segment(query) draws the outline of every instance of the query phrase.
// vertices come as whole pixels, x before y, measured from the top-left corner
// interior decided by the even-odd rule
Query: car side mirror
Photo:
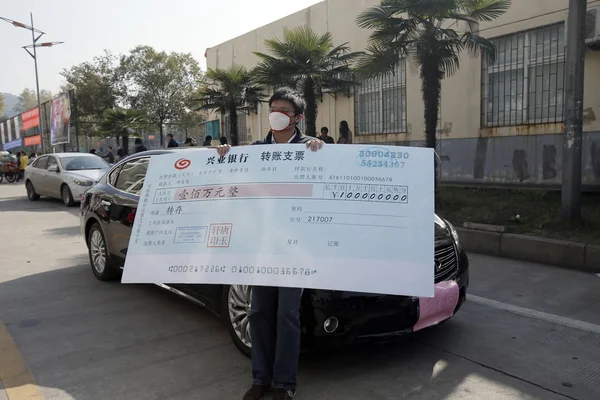
[[[51,172],[59,173],[59,169],[58,166],[54,165],[48,167],[48,171]]]

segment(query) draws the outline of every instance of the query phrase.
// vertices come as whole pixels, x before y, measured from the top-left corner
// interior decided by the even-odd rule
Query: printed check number
[[[123,278],[124,283],[233,284],[297,287],[420,296],[433,296],[434,210],[434,162],[432,149],[386,146],[328,145],[313,153],[303,145],[236,146],[223,158],[212,149],[182,152],[152,157],[145,180],[130,241]]]

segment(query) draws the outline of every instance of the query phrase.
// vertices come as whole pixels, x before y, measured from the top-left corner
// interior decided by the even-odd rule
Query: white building
[[[568,0],[516,0],[507,13],[493,22],[480,24],[480,34],[495,41],[497,48],[497,63],[488,66],[479,56],[463,53],[459,72],[443,81],[438,150],[443,160],[442,174],[445,181],[502,184],[522,184],[530,186],[556,186],[561,180],[565,50],[565,21],[567,16]],[[354,143],[374,143],[406,145],[422,145],[424,138],[424,121],[419,72],[412,59],[408,58],[398,64],[398,73],[378,82],[359,86],[350,97],[326,95],[318,105],[319,111],[317,127],[327,126],[336,140],[339,121],[347,120],[352,130]],[[319,33],[331,32],[336,44],[348,42],[354,52],[365,49],[370,31],[358,28],[355,19],[365,9],[378,4],[380,0],[326,0],[311,7],[207,50],[207,67],[224,69],[234,63],[251,68],[259,62],[253,52],[266,52],[264,40],[281,36],[285,28],[307,25]],[[583,181],[585,185],[600,186],[600,120],[600,95],[598,77],[600,70],[600,53],[590,47],[586,52],[585,75]],[[251,142],[265,135],[268,128],[268,110],[264,107],[240,115],[240,130],[243,140]],[[588,42],[600,41],[600,3],[590,0],[588,8]],[[225,116],[216,115],[226,132]]]

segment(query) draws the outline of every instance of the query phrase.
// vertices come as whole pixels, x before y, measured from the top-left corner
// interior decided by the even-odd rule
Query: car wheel
[[[88,236],[88,249],[90,262],[93,273],[100,281],[107,281],[115,279],[119,274],[119,269],[109,261],[108,253],[105,238],[100,226],[98,223],[94,223],[90,229]]]
[[[249,315],[251,302],[252,287],[247,285],[225,285],[222,294],[222,317],[232,339],[237,348],[245,355],[250,357],[251,353],[251,343]]]
[[[40,196],[36,193],[35,189],[31,181],[27,181],[26,184],[26,188],[27,196],[30,201],[35,201],[39,200]]]
[[[69,185],[64,184],[61,188],[61,197],[65,206],[69,207],[73,206],[75,202],[71,192],[68,186]]]

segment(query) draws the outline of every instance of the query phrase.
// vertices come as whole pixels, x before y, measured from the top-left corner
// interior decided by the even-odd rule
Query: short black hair
[[[295,115],[303,115],[305,107],[305,102],[303,98],[291,88],[287,87],[281,87],[276,90],[269,100],[268,104],[271,106],[274,101],[279,100],[284,100],[289,102],[294,106]]]
[[[108,146],[109,150],[113,150],[113,147],[112,146]]]
[[[320,131],[322,132],[320,133],[323,133],[328,134],[329,130],[327,127],[322,127]]]
[[[167,134],[167,137],[174,138],[173,134],[169,134],[171,133]]]
[[[136,138],[135,140],[135,144],[141,144],[143,143],[141,138]]]

